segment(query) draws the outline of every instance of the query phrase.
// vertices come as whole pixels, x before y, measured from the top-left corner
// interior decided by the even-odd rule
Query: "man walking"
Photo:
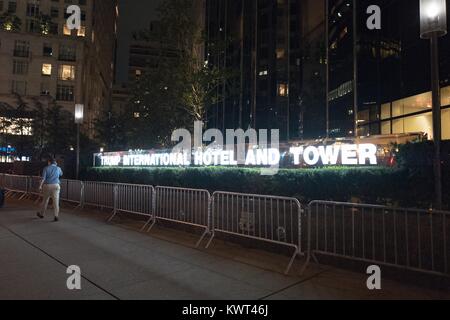
[[[59,206],[60,184],[60,178],[63,174],[61,168],[57,166],[57,161],[51,158],[48,162],[48,166],[44,168],[40,188],[43,192],[43,200],[41,210],[37,215],[39,218],[43,219],[47,209],[48,203],[50,198],[52,198],[53,205],[54,209],[54,220],[55,222],[59,221]]]

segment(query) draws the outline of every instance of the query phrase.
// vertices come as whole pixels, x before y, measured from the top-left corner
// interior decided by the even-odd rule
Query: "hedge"
[[[84,175],[83,180],[141,184],[206,189],[210,191],[224,191],[285,196],[298,198],[301,202],[306,203],[312,200],[352,201],[359,200],[366,203],[424,207],[429,208],[433,199],[433,175],[429,168],[421,170],[413,170],[409,168],[396,168],[374,167],[354,168],[340,167],[313,169],[282,169],[276,176],[262,176],[259,169],[211,167],[209,168],[91,168]],[[450,203],[448,195],[448,183],[446,187],[445,202]]]

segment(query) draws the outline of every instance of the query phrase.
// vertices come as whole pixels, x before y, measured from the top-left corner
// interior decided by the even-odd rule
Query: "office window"
[[[71,35],[71,31],[67,26],[65,23],[63,26],[63,34],[67,36],[70,36]]]
[[[52,45],[48,43],[44,43],[43,48],[43,56],[48,57],[52,57],[53,55],[53,50]]]
[[[29,43],[28,41],[16,40],[15,43],[14,52],[14,56],[19,57],[28,57],[29,55]]]
[[[59,48],[59,60],[66,61],[76,61],[76,46],[71,45],[61,44]]]
[[[13,63],[13,74],[20,75],[26,75],[28,72],[28,62],[26,61],[18,60],[14,60]]]
[[[52,72],[52,64],[45,63],[43,64],[42,65],[42,75],[45,76],[51,76]]]
[[[9,1],[8,6],[8,13],[16,13],[17,9],[17,3],[14,1]]]
[[[80,26],[80,29],[78,29],[77,34],[78,37],[85,37],[86,31],[86,27],[84,26]]]
[[[283,59],[285,56],[285,49],[281,48],[280,48],[276,50],[276,55],[277,59]]]
[[[25,94],[26,96],[27,83],[24,81],[17,81],[13,80],[12,83],[12,93],[24,96]]]
[[[57,85],[57,88],[56,99],[60,101],[73,101],[74,99],[74,86],[61,85]]]
[[[59,9],[54,7],[52,7],[51,10],[51,17],[54,18],[58,18],[59,16]]]
[[[284,97],[288,96],[289,92],[288,93],[289,89],[288,91],[288,85],[284,83],[280,83],[282,84],[278,84],[278,95],[282,97]]]
[[[26,15],[29,17],[37,17],[39,14],[39,5],[35,3],[29,3],[27,4]]]
[[[67,65],[60,65],[59,68],[59,79],[62,80],[67,81],[71,81],[75,80],[75,66]]]
[[[48,82],[44,82],[42,83],[41,84],[41,96],[49,96],[50,94],[50,86]]]

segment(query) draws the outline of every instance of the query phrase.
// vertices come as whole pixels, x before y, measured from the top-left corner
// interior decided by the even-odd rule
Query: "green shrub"
[[[432,176],[406,168],[388,168],[380,167],[346,168],[340,167],[313,169],[282,169],[276,176],[262,176],[259,169],[239,168],[208,167],[210,168],[90,168],[82,179],[86,180],[140,184],[206,189],[210,191],[223,191],[296,197],[304,203],[314,200],[348,201],[357,198],[366,203],[393,204],[403,206],[419,206],[429,208],[433,198],[433,181]]]

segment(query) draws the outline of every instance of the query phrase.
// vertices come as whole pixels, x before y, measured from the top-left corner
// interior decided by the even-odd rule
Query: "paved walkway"
[[[53,223],[50,216],[43,220],[35,219],[35,211],[29,202],[9,204],[0,210],[0,299],[156,299],[160,300],[177,299],[221,299],[225,300],[258,299],[414,299],[450,299],[450,294],[401,284],[391,281],[383,281],[383,290],[376,292],[369,291],[366,287],[366,276],[355,273],[311,265],[303,277],[287,276],[214,254],[210,251],[199,250],[119,226],[109,224],[93,216],[70,213],[69,209],[63,210],[61,222]],[[66,268],[70,265],[79,265],[82,272],[82,291],[69,291],[66,286]],[[265,256],[261,253],[260,260]]]

